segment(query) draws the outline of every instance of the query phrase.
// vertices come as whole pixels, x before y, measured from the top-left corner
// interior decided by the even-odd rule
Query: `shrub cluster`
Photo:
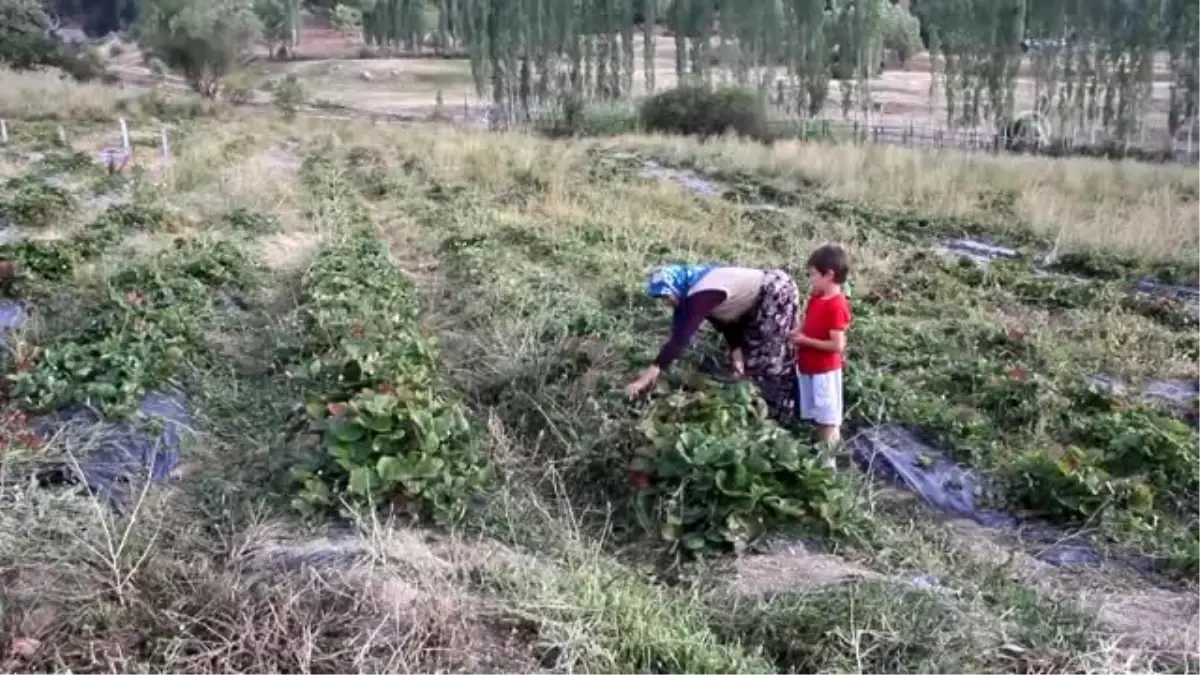
[[[305,455],[292,471],[302,489],[293,504],[304,513],[337,510],[345,506],[388,506],[399,512],[447,525],[464,515],[470,497],[491,477],[463,406],[438,387],[438,357],[435,343],[421,334],[414,290],[377,239],[364,231],[322,251],[303,281],[299,317],[308,338],[302,348],[305,362],[300,371],[310,390],[306,406],[307,432],[319,438],[319,450]]]
[[[709,137],[732,131],[742,136],[768,143],[772,138],[768,122],[765,102],[761,95],[754,90],[738,87],[709,87],[688,85],[667,90],[647,98],[641,103],[640,122],[647,131]]]

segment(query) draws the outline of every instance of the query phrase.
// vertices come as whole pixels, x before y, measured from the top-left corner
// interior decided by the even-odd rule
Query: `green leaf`
[[[390,432],[393,428],[394,418],[389,414],[379,414],[372,412],[360,412],[357,418],[360,424],[368,430],[380,434],[385,434]]]
[[[305,406],[306,414],[310,419],[319,420],[325,418],[327,411],[326,404],[321,400],[315,397],[310,397]]]
[[[355,421],[343,420],[338,419],[330,422],[328,429],[329,432],[337,441],[345,443],[352,443],[360,440],[364,438],[366,433],[363,427]]]
[[[710,438],[703,442],[699,443],[694,449],[692,455],[692,463],[697,467],[705,467],[715,462],[721,456],[721,449],[718,443],[715,439]]]
[[[403,466],[400,460],[393,456],[380,457],[376,465],[376,471],[384,484],[398,482],[404,475]]]
[[[373,467],[360,466],[353,469],[350,473],[348,488],[351,494],[364,497],[370,496],[373,490],[378,484],[378,478]]]
[[[445,461],[440,457],[423,457],[417,464],[414,470],[414,474],[423,478],[431,478],[436,476],[445,467]]]
[[[630,465],[632,470],[647,474],[653,475],[656,470],[656,463],[650,458],[638,456],[633,459]]]

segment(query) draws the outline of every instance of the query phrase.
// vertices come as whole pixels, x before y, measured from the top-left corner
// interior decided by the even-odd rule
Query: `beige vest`
[[[765,272],[760,269],[729,267],[715,268],[702,277],[689,291],[689,295],[705,290],[720,290],[726,292],[727,298],[713,310],[712,316],[721,322],[730,323],[737,321],[753,308],[759,297],[765,278]]]

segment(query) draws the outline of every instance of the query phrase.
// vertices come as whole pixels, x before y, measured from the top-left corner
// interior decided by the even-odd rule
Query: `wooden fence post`
[[[131,142],[127,124],[125,118],[119,118],[119,122],[121,134],[122,148],[127,152],[131,151]]]

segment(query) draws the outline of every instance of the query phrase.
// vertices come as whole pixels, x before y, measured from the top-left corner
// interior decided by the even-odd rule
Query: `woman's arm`
[[[712,311],[726,299],[727,294],[720,290],[704,290],[689,296],[683,300],[675,312],[671,335],[658,354],[655,364],[660,370],[664,370],[681,355],[693,336],[705,319],[709,317]]]
[[[701,291],[682,299],[674,314],[673,324],[670,338],[662,347],[654,363],[646,367],[626,388],[626,393],[632,397],[638,395],[654,384],[662,370],[666,369],[682,352],[704,319],[710,315],[712,310],[725,300],[726,292],[718,290]]]
[[[730,350],[742,349],[746,346],[745,329],[745,321],[741,320],[734,322],[723,322],[711,317],[708,319],[713,326],[724,338]]]

